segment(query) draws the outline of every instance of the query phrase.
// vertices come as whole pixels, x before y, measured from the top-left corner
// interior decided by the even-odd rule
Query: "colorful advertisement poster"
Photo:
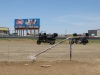
[[[40,27],[40,19],[15,19],[14,23],[14,27],[17,28],[36,28]]]

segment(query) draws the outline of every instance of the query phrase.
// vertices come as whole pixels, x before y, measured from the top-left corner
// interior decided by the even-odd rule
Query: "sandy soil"
[[[29,40],[16,40],[18,41],[12,40],[6,40],[4,41],[0,40],[0,71],[0,75],[100,75],[100,44],[96,44],[78,45],[74,44],[72,47],[72,59],[70,62],[70,52],[69,45],[67,44],[61,44],[51,49],[44,53],[43,53],[36,57],[36,59],[34,62],[32,59],[28,59],[27,56],[35,55],[53,45],[48,44],[44,44],[38,45],[35,43],[37,41]],[[44,67],[41,66],[44,65]],[[46,66],[50,65],[49,66],[49,67]]]

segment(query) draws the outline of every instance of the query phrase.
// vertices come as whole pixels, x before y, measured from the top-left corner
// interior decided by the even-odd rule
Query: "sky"
[[[46,31],[46,33],[51,33],[66,34],[79,33],[79,34],[88,32],[88,30],[95,29],[100,29],[100,0],[0,0],[0,27],[7,27],[11,30],[9,31],[12,32],[14,31],[14,20],[17,19],[23,19],[36,18],[40,18],[40,31]]]

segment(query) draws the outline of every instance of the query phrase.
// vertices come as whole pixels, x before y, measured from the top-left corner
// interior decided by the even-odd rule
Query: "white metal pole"
[[[70,61],[72,58],[72,38],[70,38]]]

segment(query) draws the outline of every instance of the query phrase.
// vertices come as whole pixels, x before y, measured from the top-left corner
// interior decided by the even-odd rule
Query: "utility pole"
[[[67,30],[65,30],[65,36],[67,36]]]

